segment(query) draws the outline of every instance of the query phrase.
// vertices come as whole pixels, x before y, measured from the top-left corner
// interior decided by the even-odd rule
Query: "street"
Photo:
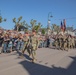
[[[76,75],[76,50],[74,49],[68,50],[70,51],[65,51],[53,49],[47,48],[40,48],[36,51],[36,55],[37,61],[34,63],[33,64],[30,60],[32,59],[30,58],[29,57],[27,52],[25,52],[24,57],[25,58],[19,58],[20,52],[15,51],[11,53],[9,53],[3,54],[5,53],[0,54],[0,75]]]

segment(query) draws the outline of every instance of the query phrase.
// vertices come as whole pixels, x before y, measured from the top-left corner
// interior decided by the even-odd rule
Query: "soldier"
[[[32,62],[35,62],[36,60],[35,55],[36,57],[36,51],[38,47],[38,41],[36,33],[36,31],[34,31],[32,32],[31,41],[31,45],[32,45],[31,49],[32,53],[31,52],[32,56]]]
[[[61,49],[63,49],[63,38],[62,34],[60,34],[59,39],[59,49],[63,50]]]
[[[64,50],[67,50],[68,52],[68,46],[67,48],[68,44],[68,39],[66,35],[64,35],[63,40],[63,46]]]
[[[22,58],[25,51],[26,49],[29,54],[30,56],[29,47],[28,49],[29,41],[29,36],[28,31],[24,36],[23,38],[24,44],[22,51],[22,55],[21,56]]]
[[[68,38],[68,48],[70,49],[72,45],[70,44],[72,44],[71,41],[71,35],[69,35]]]
[[[72,42],[72,48],[75,48],[75,39],[72,35],[72,40],[71,38]]]
[[[58,34],[55,39],[55,49],[59,49],[59,41]]]

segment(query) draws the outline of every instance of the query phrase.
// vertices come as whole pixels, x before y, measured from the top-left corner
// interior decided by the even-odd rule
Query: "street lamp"
[[[53,17],[51,12],[49,12],[48,15],[48,19],[47,30],[47,35],[49,35],[51,33],[50,28],[50,22],[51,24],[50,18],[52,18]]]
[[[49,12],[48,15],[48,21],[47,28],[51,27],[50,26],[50,22],[51,24],[50,18],[52,18],[53,17],[51,12]]]

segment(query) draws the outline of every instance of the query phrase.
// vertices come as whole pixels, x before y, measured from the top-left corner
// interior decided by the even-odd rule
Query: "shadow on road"
[[[39,63],[40,64],[36,63],[32,63],[28,61],[23,61],[18,64],[21,64],[24,68],[25,69],[28,71],[29,75],[76,75],[76,57],[69,57],[72,58],[74,60],[71,64],[70,66],[69,64],[69,67],[65,69],[60,67],[55,67],[53,64],[51,68],[51,64],[49,67],[42,65]]]
[[[24,58],[29,59],[27,60],[32,60],[27,54],[23,54]],[[14,54],[18,54],[20,56],[18,57],[19,59],[22,54],[21,52],[17,50],[18,51]]]

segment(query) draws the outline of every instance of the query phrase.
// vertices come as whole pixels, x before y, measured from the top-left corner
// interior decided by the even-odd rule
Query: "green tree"
[[[53,32],[57,32],[58,35],[60,31],[60,27],[58,25],[54,24],[52,24],[52,28],[51,26]]]
[[[19,25],[21,25],[19,29],[24,29],[25,32],[29,30],[28,29],[31,27],[26,23],[25,19],[22,23],[21,21],[21,24]]]
[[[6,19],[3,19],[1,15],[0,17],[0,23],[4,22],[2,21],[6,22]]]
[[[32,26],[28,25],[28,23],[26,23],[25,19],[22,23],[22,25],[28,29]]]
[[[34,29],[36,25],[36,23],[37,21],[32,19],[30,22],[31,26],[31,30],[35,30]]]
[[[19,28],[21,25],[20,21],[22,20],[22,16],[21,15],[18,19],[18,21],[16,21],[16,18],[13,18],[13,22],[15,23],[15,28],[18,32],[19,30]]]
[[[40,22],[38,24],[34,26],[33,30],[36,30],[37,34],[38,32],[41,28],[42,26]]]
[[[37,33],[42,26],[40,22],[38,23],[37,24],[37,20],[33,20],[33,18],[30,22],[31,26],[30,25],[31,29],[32,30],[36,30]]]
[[[2,17],[0,15],[0,24],[2,21]]]
[[[46,30],[43,28],[41,32],[43,34],[41,35],[45,35]]]

